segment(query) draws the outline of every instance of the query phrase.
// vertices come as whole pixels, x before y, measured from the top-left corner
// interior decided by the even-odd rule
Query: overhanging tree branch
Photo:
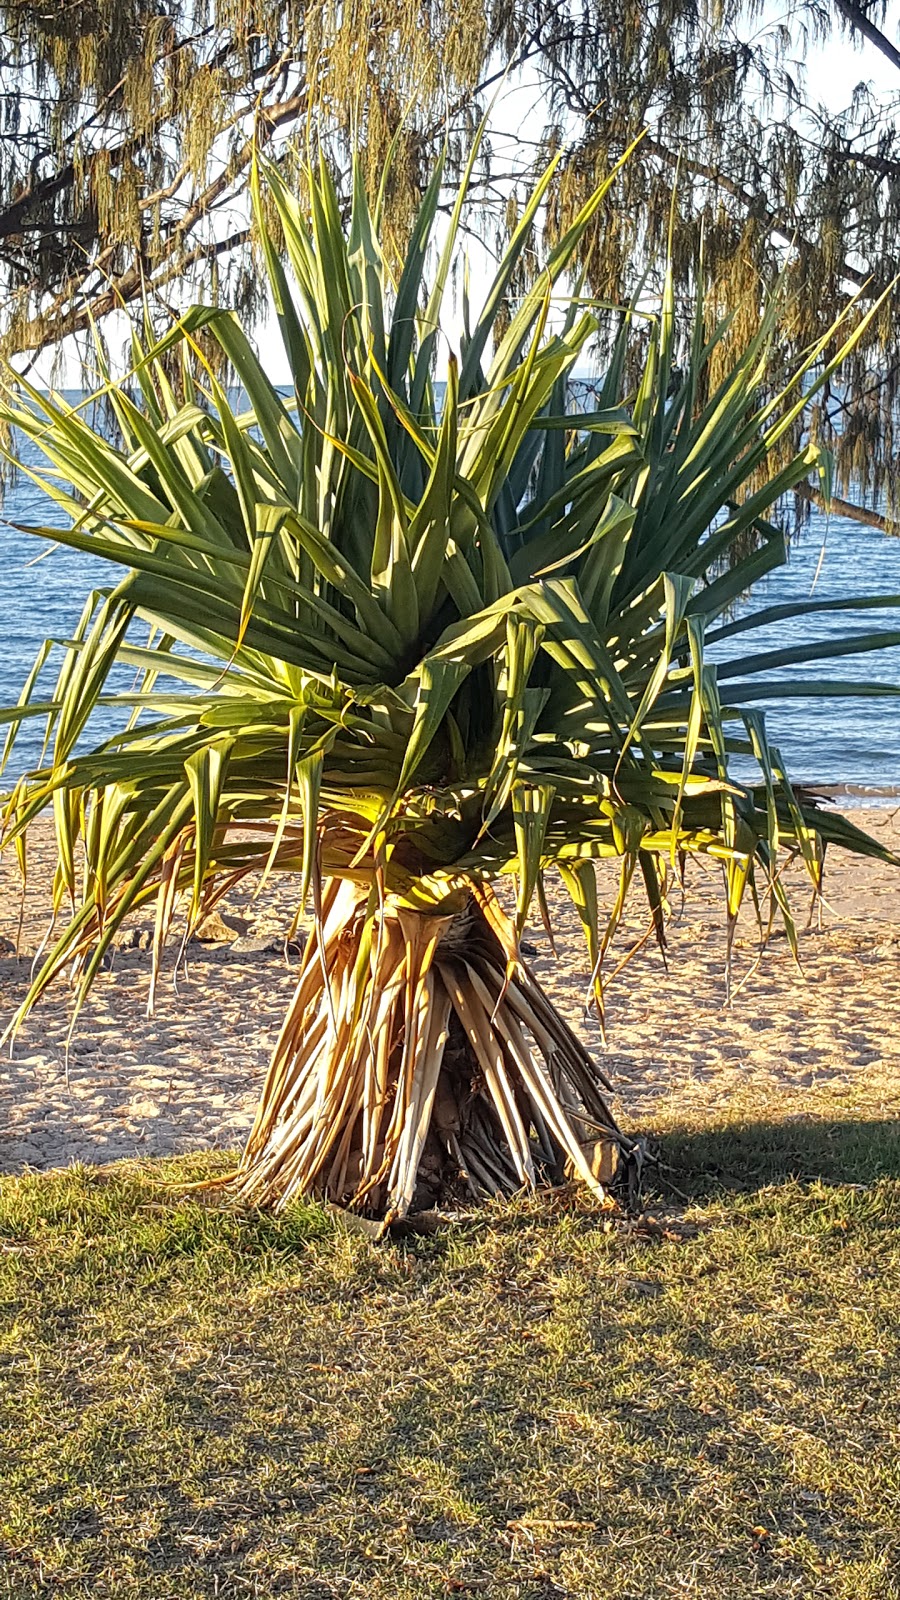
[[[851,29],[859,33],[871,44],[896,68],[900,71],[900,51],[872,21],[861,7],[852,0],[835,0],[837,8]]]
[[[830,512],[884,532],[893,531],[893,527],[884,516],[876,511],[834,495],[827,498],[818,490],[807,484],[801,484],[793,489],[798,498],[825,512]]]
[[[253,302],[246,201],[250,126],[256,113],[262,141],[272,118],[281,144],[302,161],[309,131],[338,172],[354,143],[362,150],[373,189],[392,138],[399,139],[391,189],[397,238],[411,225],[433,142],[448,138],[448,175],[463,159],[485,101],[506,72],[531,63],[545,92],[546,116],[518,142],[523,168],[560,143],[569,145],[538,223],[560,237],[600,175],[642,126],[651,130],[582,244],[587,287],[602,300],[626,301],[637,287],[628,271],[655,267],[665,258],[674,172],[686,175],[674,207],[673,261],[679,305],[694,293],[699,233],[719,310],[742,325],[785,258],[803,281],[785,308],[779,335],[786,358],[807,348],[833,320],[851,288],[870,300],[900,262],[900,166],[891,119],[870,94],[837,114],[798,92],[794,58],[807,12],[810,38],[845,27],[896,65],[900,54],[872,21],[870,0],[844,0],[824,11],[819,0],[792,0],[782,28],[776,15],[759,28],[751,0],[723,0],[713,11],[690,0],[657,0],[624,16],[617,0],[458,0],[448,9],[417,0],[382,0],[377,11],[305,7],[297,0],[257,0],[242,12],[231,0],[209,0],[201,27],[194,0],[128,0],[126,28],[108,5],[91,9],[91,50],[80,48],[81,7],[57,8],[50,25],[24,3],[0,57],[17,58],[19,79],[4,84],[9,117],[0,134],[21,130],[21,140],[0,141],[0,326],[4,353],[38,349],[154,285],[169,284],[214,259],[222,264],[207,292]],[[846,397],[865,390],[876,368],[890,373],[865,424],[871,486],[887,471],[894,409],[900,410],[900,322],[886,306],[843,376]],[[499,240],[513,217],[517,176],[495,160],[488,140],[472,201]],[[524,258],[512,295],[526,286],[528,257]]]

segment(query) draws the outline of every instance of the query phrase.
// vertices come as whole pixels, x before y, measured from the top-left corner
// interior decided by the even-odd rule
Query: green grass
[[[895,1124],[845,1121],[674,1128],[662,1140],[668,1178],[690,1198],[676,1214],[661,1205],[655,1226],[613,1227],[596,1211],[525,1204],[461,1221],[436,1235],[374,1244],[314,1207],[297,1208],[282,1220],[225,1211],[162,1185],[200,1172],[197,1161],[7,1179],[0,1183],[0,1594],[131,1597],[153,1600],[276,1595],[377,1600],[483,1593],[495,1600],[778,1596],[880,1600],[900,1595],[900,1131]]]

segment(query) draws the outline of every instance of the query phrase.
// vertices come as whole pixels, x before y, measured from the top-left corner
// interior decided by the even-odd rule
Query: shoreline
[[[853,805],[846,808],[855,812],[864,813],[869,810],[900,810],[900,787],[882,787],[846,784],[846,785],[817,786],[813,785],[805,786],[822,796],[831,810],[842,810],[841,801],[851,801]]]
[[[900,871],[831,851],[826,870],[824,923],[800,932],[801,976],[780,929],[760,955],[753,916],[745,907],[736,930],[732,1009],[725,1010],[725,922],[719,873],[712,863],[692,862],[687,901],[669,924],[667,962],[649,941],[608,990],[608,1043],[584,1005],[588,961],[574,908],[555,887],[549,895],[559,958],[554,959],[542,926],[529,928],[533,970],[614,1081],[614,1112],[627,1129],[641,1132],[731,1115],[753,1120],[800,1115],[900,1117]],[[293,883],[282,879],[254,903],[246,887],[223,904],[227,941],[194,945],[176,991],[164,969],[153,1018],[146,1015],[150,959],[145,947],[117,948],[113,969],[100,975],[65,1058],[71,995],[57,985],[23,1027],[12,1056],[0,1059],[0,1173],[238,1147],[249,1129],[269,1056],[295,981],[279,943],[292,912]],[[4,1025],[27,986],[29,959],[43,931],[48,903],[49,841],[35,839],[20,960],[0,941],[0,1022]],[[0,865],[0,940],[14,940],[19,912],[18,882],[8,854]],[[900,849],[900,819],[883,806],[852,807],[847,812],[862,827]],[[615,947],[620,957],[646,930],[646,915],[635,895]],[[810,890],[795,867],[786,878],[799,930],[806,921]],[[601,905],[609,902],[615,869],[600,872]]]

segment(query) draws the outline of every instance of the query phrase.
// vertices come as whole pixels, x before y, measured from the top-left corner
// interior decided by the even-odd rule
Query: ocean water
[[[55,509],[29,480],[21,477],[5,494],[0,531],[0,707],[14,704],[43,639],[64,640],[74,628],[89,589],[110,583],[113,570],[103,561],[61,548],[53,549],[13,525],[54,521]],[[837,698],[758,703],[765,712],[770,740],[779,745],[793,779],[857,797],[856,803],[888,804],[900,791],[900,698]],[[900,540],[845,519],[814,515],[792,542],[788,564],[759,582],[742,609],[758,609],[802,599],[813,593],[821,600],[854,594],[900,594]],[[881,608],[865,612],[837,612],[784,622],[722,642],[711,654],[721,657],[900,627],[900,609]],[[900,647],[872,654],[845,656],[827,664],[782,668],[774,676],[784,679],[818,677],[900,686]],[[24,723],[5,780],[37,760],[41,748],[42,724]],[[114,729],[113,713],[100,711],[90,725],[96,736]],[[49,698],[55,677],[52,658],[41,678]]]
[[[897,697],[829,696],[753,702],[765,714],[768,739],[780,748],[791,778],[852,798],[856,804],[895,804],[900,791],[900,692]],[[788,563],[759,581],[739,608],[741,614],[811,598],[820,601],[863,595],[900,595],[900,537],[889,536],[857,522],[816,512],[790,542]],[[781,621],[733,636],[709,648],[713,660],[879,632],[900,631],[900,606],[858,611],[838,611]],[[822,679],[900,688],[900,648],[895,647],[780,668],[767,675],[774,681]],[[735,775],[748,776],[751,764],[736,762]]]

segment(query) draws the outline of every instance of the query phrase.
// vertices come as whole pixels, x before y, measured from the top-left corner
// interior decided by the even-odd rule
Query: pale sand
[[[801,934],[802,977],[781,934],[774,938],[728,1010],[724,1006],[724,922],[720,875],[711,865],[692,867],[687,904],[669,928],[668,971],[653,943],[647,943],[609,992],[609,1045],[584,1010],[585,953],[575,912],[562,894],[551,897],[560,959],[554,960],[541,927],[528,935],[539,949],[532,966],[614,1080],[616,1113],[626,1128],[651,1131],[655,1125],[765,1106],[768,1114],[827,1109],[851,1116],[900,1116],[900,872],[834,852],[829,857],[825,927]],[[175,993],[168,973],[161,982],[154,1017],[146,1018],[150,955],[143,949],[118,949],[112,970],[102,973],[75,1029],[66,1072],[65,1041],[71,1010],[71,994],[59,986],[40,1004],[19,1035],[13,1056],[0,1058],[0,1172],[238,1146],[249,1127],[267,1060],[293,986],[292,970],[278,949],[237,949],[221,944],[193,945]],[[26,989],[30,960],[45,926],[49,896],[49,850],[45,839],[33,849],[31,880],[18,961],[0,942],[0,1025],[5,1024]],[[291,915],[293,886],[283,880],[255,901],[239,893],[222,909],[253,936],[282,934]],[[19,905],[18,881],[11,853],[0,864],[0,939],[15,940]],[[735,946],[735,982],[747,975],[756,955],[755,922],[744,914]],[[889,813],[869,810],[855,820],[900,848],[900,824]],[[618,945],[623,952],[642,931],[646,921],[637,892]],[[788,880],[798,919],[805,923],[809,888],[796,868]],[[600,889],[605,900],[612,893],[613,872],[604,870]]]

